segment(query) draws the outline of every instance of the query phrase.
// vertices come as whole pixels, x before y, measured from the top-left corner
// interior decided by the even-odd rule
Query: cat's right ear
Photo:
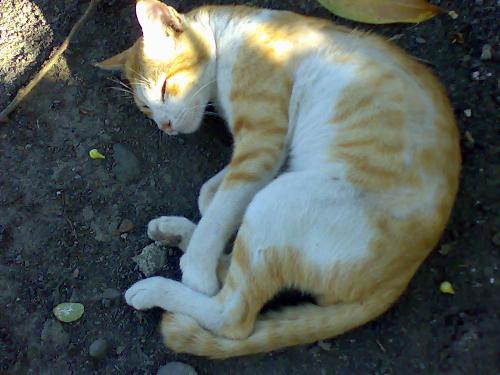
[[[93,64],[97,67],[106,70],[116,71],[117,70],[123,71],[130,51],[130,49],[128,49],[124,51],[103,61]]]
[[[180,33],[184,30],[183,17],[172,7],[168,6],[160,1],[156,0],[139,0],[136,4],[136,14],[144,35],[145,40],[158,38],[161,35],[169,36],[173,33]]]

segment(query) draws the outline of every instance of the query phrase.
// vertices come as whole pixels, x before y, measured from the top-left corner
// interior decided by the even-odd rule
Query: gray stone
[[[41,334],[41,342],[46,352],[52,353],[64,351],[69,344],[70,340],[68,333],[66,333],[61,323],[53,319],[49,319],[44,323]]]
[[[113,157],[116,163],[113,168],[113,172],[115,176],[120,182],[125,183],[130,183],[136,181],[140,178],[141,172],[140,163],[137,157],[130,151],[124,146],[120,144],[115,144],[113,147]]]
[[[133,230],[134,229],[134,225],[132,221],[128,219],[123,219],[117,229],[117,231],[121,234],[129,232]]]
[[[145,247],[144,247],[141,253],[132,258],[134,262],[138,265],[140,270],[144,275],[148,277],[152,275],[158,271],[164,266],[166,261],[166,257],[165,250],[161,247],[154,243],[153,243]]]
[[[194,368],[186,364],[179,362],[171,362],[163,366],[158,370],[157,375],[197,375],[197,373]]]
[[[89,354],[92,358],[99,359],[103,358],[107,353],[109,350],[110,346],[107,340],[103,339],[104,338],[100,338],[91,343],[89,347]]]

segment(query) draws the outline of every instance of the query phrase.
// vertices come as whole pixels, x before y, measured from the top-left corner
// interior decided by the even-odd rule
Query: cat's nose
[[[173,129],[172,130],[172,125],[171,121],[166,121],[168,122],[163,123],[160,128],[162,129],[160,130],[167,131],[172,131]]]

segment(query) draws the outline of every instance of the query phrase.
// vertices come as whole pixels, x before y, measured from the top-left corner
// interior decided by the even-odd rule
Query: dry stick
[[[79,18],[62,44],[57,50],[55,54],[51,57],[43,67],[24,88],[19,90],[16,96],[0,114],[0,122],[7,122],[7,117],[24,99],[43,78],[69,46],[71,40],[87,19],[101,0],[91,0],[84,14]]]

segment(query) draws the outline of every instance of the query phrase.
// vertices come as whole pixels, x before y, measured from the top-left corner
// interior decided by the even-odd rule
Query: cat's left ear
[[[123,71],[129,55],[130,49],[128,49],[124,51],[103,61],[93,64],[97,67],[106,70],[116,71],[117,70]]]
[[[173,33],[180,33],[184,30],[183,17],[172,7],[168,6],[160,1],[156,0],[139,0],[136,4],[136,14],[144,35],[145,40],[158,38],[157,37],[161,34],[169,35]]]

